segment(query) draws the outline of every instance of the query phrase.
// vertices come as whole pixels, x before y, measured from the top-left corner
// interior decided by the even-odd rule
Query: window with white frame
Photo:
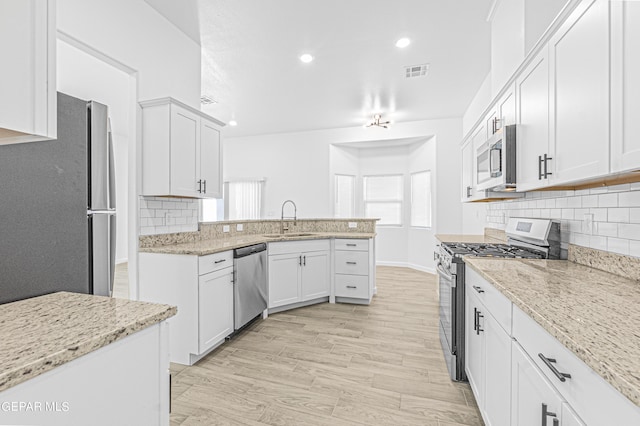
[[[203,200],[202,207],[202,213],[203,221],[230,220],[242,220],[261,219],[263,216],[263,205],[264,179],[248,179],[244,180],[237,180],[225,182],[223,188],[223,200]]]
[[[403,224],[402,217],[403,189],[403,175],[376,175],[376,176],[363,176],[363,193],[365,217],[370,218],[380,218],[378,225],[392,225],[399,226]]]
[[[354,209],[355,205],[355,176],[349,175],[343,175],[335,174],[335,183],[334,190],[335,194],[334,215],[335,218],[353,218],[355,215]]]
[[[411,227],[431,227],[431,175],[430,171],[424,171],[411,174]]]

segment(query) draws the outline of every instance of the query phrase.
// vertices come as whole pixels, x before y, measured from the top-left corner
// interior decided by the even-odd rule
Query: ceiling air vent
[[[214,99],[207,95],[203,95],[205,94],[201,95],[200,100],[201,104],[204,105],[216,104],[218,102],[214,100]]]
[[[409,66],[405,67],[405,77],[408,78],[418,77],[425,76],[427,75],[429,68],[429,64],[420,64],[422,65],[417,65]]]

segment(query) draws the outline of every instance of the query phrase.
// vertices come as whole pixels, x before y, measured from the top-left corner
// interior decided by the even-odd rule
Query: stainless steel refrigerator
[[[114,280],[116,223],[115,208],[115,184],[112,140],[107,106],[58,93],[58,140],[10,145],[0,145],[0,304],[59,291],[65,291],[110,296]]]

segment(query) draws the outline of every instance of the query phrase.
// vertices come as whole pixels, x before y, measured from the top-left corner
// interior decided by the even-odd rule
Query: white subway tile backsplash
[[[496,228],[504,229],[503,217],[539,217],[561,220],[561,238],[564,245],[568,243],[640,257],[640,183],[618,185],[613,187],[601,187],[576,191],[542,191],[534,193],[527,193],[523,199],[491,203],[487,205],[487,223]],[[590,231],[585,221],[585,214],[592,215],[593,224]]]
[[[625,255],[629,255],[630,240],[624,239],[611,237],[607,239],[607,251]]]
[[[630,208],[608,208],[608,221],[611,222],[624,223],[628,223],[630,218]]]
[[[198,227],[198,220],[199,204],[198,200],[190,199],[167,198],[159,197],[140,197],[140,235],[147,235],[180,232],[197,231]]]
[[[617,192],[612,194],[604,194],[598,195],[598,207],[618,207],[618,196]]]
[[[619,194],[619,207],[636,207],[640,206],[640,191],[630,191],[628,192]]]
[[[616,223],[600,222],[596,222],[594,228],[594,234],[599,236],[618,237],[618,224]]]
[[[619,224],[619,235],[627,239],[634,240],[640,240],[640,224]]]

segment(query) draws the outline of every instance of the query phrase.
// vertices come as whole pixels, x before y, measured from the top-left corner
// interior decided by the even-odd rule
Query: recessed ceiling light
[[[403,37],[405,38],[401,38],[395,43],[396,47],[400,48],[404,48],[410,45],[411,41],[409,38]]]
[[[300,56],[300,60],[304,63],[308,63],[312,62],[314,58],[311,54],[306,53]]]
[[[237,126],[238,122],[237,124],[237,121],[233,120],[230,120],[228,124],[231,126]]]

